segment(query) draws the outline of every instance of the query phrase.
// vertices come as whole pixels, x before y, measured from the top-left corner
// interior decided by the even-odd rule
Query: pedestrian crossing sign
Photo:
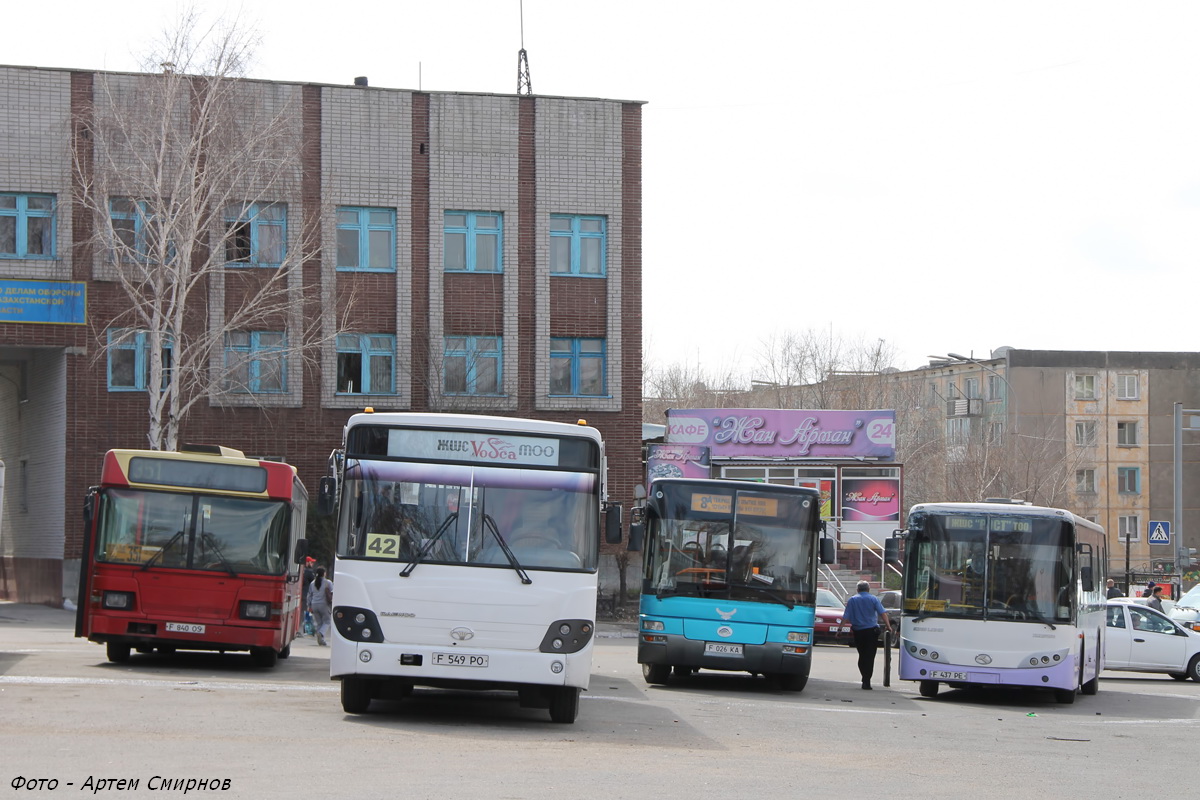
[[[1149,531],[1148,540],[1149,544],[1169,545],[1171,543],[1170,526],[1170,521],[1152,521],[1149,522]]]

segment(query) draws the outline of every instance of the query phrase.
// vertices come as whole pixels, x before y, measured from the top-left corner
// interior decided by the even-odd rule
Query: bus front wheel
[[[783,691],[796,692],[802,691],[806,685],[808,677],[807,675],[792,673],[778,673],[773,676],[773,681],[778,688]]]
[[[130,657],[131,649],[130,645],[122,643],[109,641],[106,645],[106,654],[109,661],[115,663],[123,663],[128,661]]]
[[[370,686],[365,679],[349,676],[341,679],[340,697],[344,713],[352,714],[361,714],[367,711],[371,701]]]
[[[644,678],[647,683],[666,685],[669,681],[671,670],[671,665],[642,663],[642,669]]]
[[[273,668],[276,664],[279,653],[273,647],[252,647],[250,650],[250,655],[254,665],[261,668]]]
[[[936,681],[931,681],[926,680],[920,681],[919,688],[919,692],[922,697],[933,698],[937,696],[939,688],[939,683]]]
[[[549,704],[549,711],[552,722],[568,724],[574,723],[578,715],[580,690],[575,687],[555,687],[552,691]]]

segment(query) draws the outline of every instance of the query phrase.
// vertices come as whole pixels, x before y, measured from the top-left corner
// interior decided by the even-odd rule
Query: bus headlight
[[[578,652],[585,648],[591,641],[593,630],[592,624],[590,620],[569,619],[553,621],[549,626],[540,644],[539,651],[545,653],[573,653]],[[568,633],[560,633],[565,629]]]
[[[268,620],[270,617],[270,611],[271,607],[269,602],[261,601],[241,601],[240,604],[239,614],[242,619],[263,620]]]
[[[665,629],[664,622],[659,620],[645,620],[642,625],[643,629],[649,631],[662,631]]]
[[[132,610],[134,606],[134,593],[130,592],[112,591],[105,591],[103,597],[103,607],[108,609],[121,610]]]
[[[335,608],[332,615],[334,624],[339,634],[348,641],[383,643],[384,639],[375,613],[371,610],[352,607],[339,607]]]

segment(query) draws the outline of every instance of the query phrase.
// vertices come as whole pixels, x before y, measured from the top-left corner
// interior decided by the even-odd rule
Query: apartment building
[[[222,248],[228,268],[209,276],[189,324],[224,337],[211,365],[230,370],[220,391],[210,391],[180,419],[178,441],[216,443],[295,464],[312,492],[349,414],[362,409],[484,413],[588,423],[600,429],[607,441],[611,499],[629,506],[641,471],[641,102],[614,100],[409,91],[356,85],[240,81],[240,100],[294,138],[296,157],[269,192],[248,184],[244,202],[208,209],[223,239],[197,242],[197,250]],[[134,249],[153,236],[154,214],[135,191],[114,191],[100,215],[83,200],[96,187],[104,159],[97,110],[123,97],[136,115],[137,100],[176,76],[0,66],[0,459],[7,467],[0,524],[0,598],[53,604],[73,595],[81,544],[81,502],[108,448],[147,446],[150,339],[126,321],[131,296],[97,234],[105,231]],[[277,274],[294,301],[246,329],[221,330],[239,301]],[[304,355],[282,347],[314,323],[320,336]],[[196,125],[195,99],[182,102],[172,125]],[[170,367],[172,342],[165,342],[162,359]],[[221,167],[210,153],[204,169]]]
[[[1182,431],[1182,519],[1174,520],[1175,403],[1190,409],[1200,408],[1200,353],[1025,350],[1005,347],[979,358],[954,355],[932,361],[926,368],[891,375],[891,381],[912,386],[917,414],[928,426],[908,425],[901,452],[912,452],[914,441],[939,433],[946,446],[942,469],[931,469],[917,494],[920,500],[979,499],[984,496],[1009,496],[1066,508],[1100,523],[1109,534],[1109,573],[1118,578],[1128,570],[1138,574],[1172,570],[1177,547],[1200,547],[1200,432]],[[1170,542],[1151,541],[1148,525],[1153,521],[1167,521],[1173,529]],[[913,461],[907,461],[907,477],[915,478]]]

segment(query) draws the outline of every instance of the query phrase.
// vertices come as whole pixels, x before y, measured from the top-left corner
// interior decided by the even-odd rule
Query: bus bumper
[[[638,642],[638,662],[642,664],[654,664],[729,671],[742,671],[761,674],[783,674],[808,676],[811,665],[811,647],[807,645],[796,645],[795,650],[804,652],[784,653],[784,643],[772,642],[761,644],[743,644],[741,655],[714,655],[705,652],[706,641],[694,640],[678,635],[665,635],[666,642],[646,642],[644,632]]]
[[[590,681],[592,646],[588,646],[576,653],[551,653],[462,647],[363,642],[352,642],[334,633],[330,657],[330,677],[335,680],[351,676],[425,686],[452,686],[483,689],[515,689],[523,685],[565,686],[587,689]]]

